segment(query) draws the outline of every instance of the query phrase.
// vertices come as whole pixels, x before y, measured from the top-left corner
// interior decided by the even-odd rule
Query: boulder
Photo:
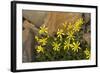
[[[48,29],[49,34],[52,35],[54,35],[57,31],[59,27],[59,29],[64,27],[61,25],[66,22],[69,23],[65,25],[67,25],[67,27],[70,22],[74,27],[74,23],[78,20],[76,19],[82,18],[82,13],[77,13],[73,12],[75,13],[71,12],[65,12],[67,13],[63,12],[48,12],[47,17],[45,19],[44,25],[46,25]]]
[[[26,19],[24,22],[23,20],[23,24],[24,30],[22,32],[22,38],[23,50],[22,59],[23,57],[22,61],[25,62],[30,62],[34,59],[31,58],[33,58],[32,54],[33,56],[34,46],[35,45],[34,42],[35,42],[34,39],[35,35],[37,34],[38,30],[32,23],[29,23]]]
[[[31,10],[23,10],[22,13],[23,17],[29,21],[37,27],[40,27],[44,22],[44,18],[45,18],[47,13],[43,11],[39,11]]]

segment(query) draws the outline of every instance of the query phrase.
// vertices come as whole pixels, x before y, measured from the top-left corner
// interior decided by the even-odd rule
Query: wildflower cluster
[[[83,42],[79,41],[83,38],[79,39],[77,38],[82,35],[77,34],[79,35],[77,37],[76,34],[79,33],[80,33],[81,28],[82,30],[82,26],[84,23],[82,22],[84,22],[82,18],[78,19],[74,24],[68,23],[66,22],[61,25],[63,25],[63,29],[58,29],[57,33],[56,31],[56,36],[49,36],[48,29],[45,25],[41,26],[39,30],[39,35],[37,35],[36,34],[35,39],[37,43],[35,47],[36,53],[37,57],[36,55],[36,60],[39,61],[45,61],[49,60],[47,61],[54,60],[70,60],[85,59],[89,59],[90,57],[90,53],[89,49],[87,49],[88,47],[86,46],[87,44]],[[83,47],[82,45],[84,44],[85,46]],[[85,50],[83,49],[86,48]]]
[[[48,37],[37,37],[40,35],[36,36],[35,35],[36,42],[37,40],[39,45],[35,47],[37,48],[36,49],[37,53],[41,53],[39,52],[44,53],[44,48],[43,48],[47,43],[47,41]],[[49,33],[47,31],[47,27],[46,29],[45,25],[44,25],[40,27],[39,34],[41,35]]]

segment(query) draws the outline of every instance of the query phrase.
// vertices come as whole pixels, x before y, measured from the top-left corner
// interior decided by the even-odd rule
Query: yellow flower
[[[68,37],[66,38],[74,40],[74,36],[75,38],[74,33],[73,26],[70,22],[67,29],[67,33]]]
[[[67,22],[66,22],[62,24],[64,28],[64,30],[67,26]]]
[[[68,40],[64,42],[64,50],[69,50],[70,46],[71,45],[69,41]]]
[[[58,36],[61,40],[62,39],[62,35],[64,35],[64,33],[62,29],[59,30],[58,28],[57,34],[57,38]]]
[[[79,31],[80,30],[83,23],[83,19],[82,18],[78,19],[75,23],[74,27],[74,31]]]
[[[77,51],[82,48],[79,47],[80,43],[78,42],[75,43],[74,41],[72,45],[71,43],[72,50],[75,52],[79,52]]]
[[[55,51],[59,51],[60,49],[59,48],[61,44],[56,43],[58,42],[53,42],[52,47],[53,45],[53,50]]]
[[[73,31],[73,25],[70,23],[69,22],[67,30],[68,32]]]
[[[90,57],[90,52],[86,47],[86,50],[84,52],[86,56],[87,59],[91,58]]]
[[[43,38],[38,40],[43,46],[46,45],[47,41],[47,38]]]
[[[45,25],[44,25],[40,27],[39,34],[49,33],[47,31],[47,27],[46,29]]]
[[[70,39],[74,40],[74,36],[75,38],[74,33],[73,31],[70,31],[67,33],[68,37],[67,37],[70,41]]]
[[[35,36],[36,41],[40,40],[39,39],[38,36]]]
[[[44,49],[41,45],[36,48],[37,53],[41,53],[40,52],[44,53]]]

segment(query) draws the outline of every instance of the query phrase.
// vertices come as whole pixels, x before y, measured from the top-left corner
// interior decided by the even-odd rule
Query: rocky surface
[[[37,27],[40,27],[44,22],[44,18],[45,18],[47,13],[45,12],[40,11],[28,10],[23,10],[22,13],[24,18],[31,22],[33,24]]]

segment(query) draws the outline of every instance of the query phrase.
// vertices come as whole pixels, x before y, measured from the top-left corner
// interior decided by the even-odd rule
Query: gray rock
[[[90,16],[91,18],[91,14],[89,13],[84,13],[83,15],[85,16],[83,16],[85,23],[87,23],[91,20]]]
[[[23,10],[22,13],[24,18],[28,20],[37,27],[39,27],[44,23],[44,19],[47,13],[43,11],[39,11],[31,10]]]
[[[24,31],[23,29],[22,36],[22,41],[23,47],[21,48],[23,48],[22,61],[25,62],[31,62],[33,59],[32,55],[34,50],[34,38],[35,36],[33,35],[37,35],[38,30],[34,25],[30,23],[26,20],[23,22]]]

